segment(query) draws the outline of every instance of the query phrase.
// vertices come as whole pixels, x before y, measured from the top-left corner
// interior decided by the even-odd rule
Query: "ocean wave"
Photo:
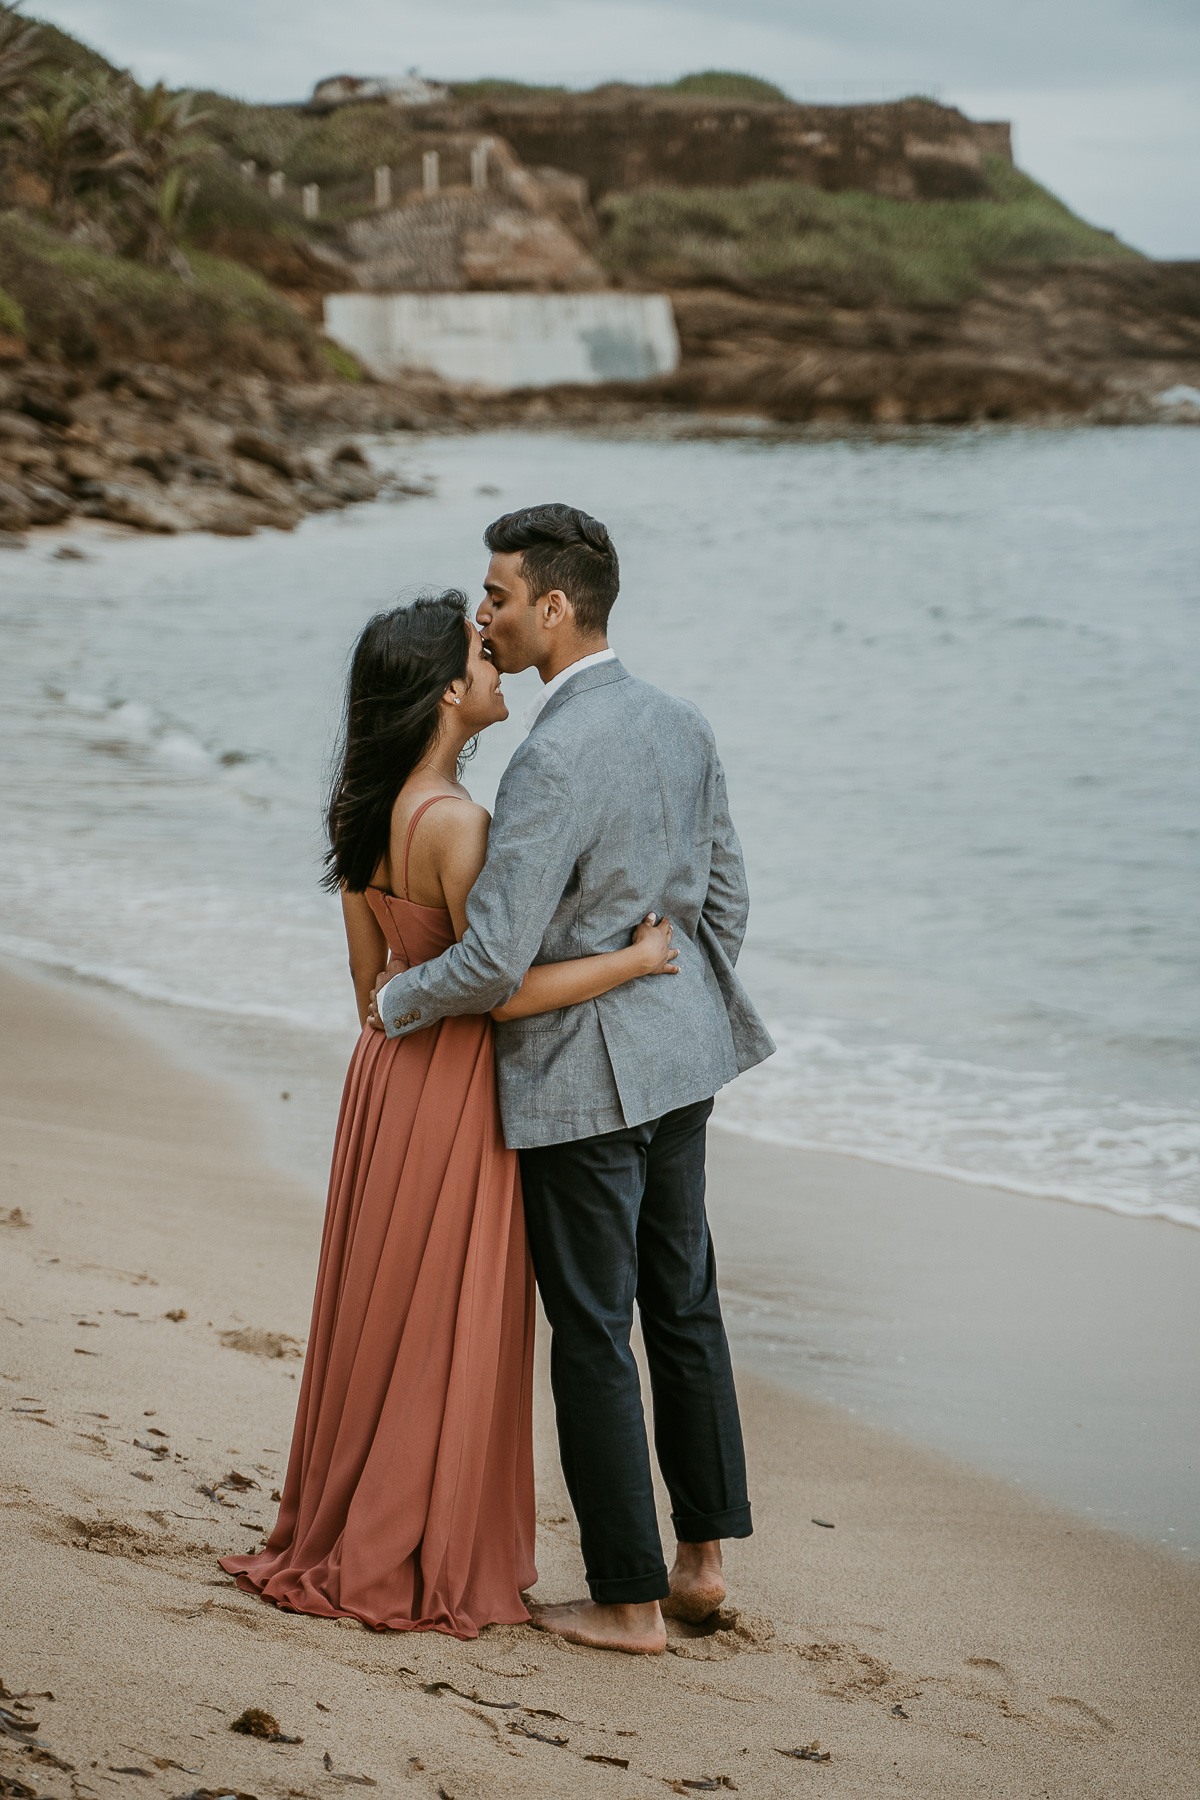
[[[63,707],[88,731],[87,748],[95,753],[132,759],[158,758],[179,774],[218,774],[261,759],[240,749],[215,747],[166,712],[141,700],[107,697],[82,690],[56,688],[45,686],[45,696]]]
[[[275,1005],[260,998],[241,999],[177,987],[155,970],[77,957],[43,940],[0,933],[0,956],[6,956],[159,1004],[243,1019],[284,1023],[307,1031],[326,1035],[343,1034],[355,1025],[351,1011]]]
[[[853,1043],[838,1021],[815,1019],[802,1026],[772,1025],[779,1053],[720,1096],[716,1118],[724,1128],[773,1143],[846,1154],[888,1165],[1025,1194],[1094,1206],[1130,1216],[1165,1219],[1200,1229],[1200,1113],[1080,1092],[1054,1073],[1013,1071],[960,1059],[937,1057],[913,1043]]]

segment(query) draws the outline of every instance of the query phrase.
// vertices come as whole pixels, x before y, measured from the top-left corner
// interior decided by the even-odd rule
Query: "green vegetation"
[[[251,105],[212,93],[198,94],[196,103],[206,110],[206,131],[236,162],[253,161],[264,171],[282,170],[292,184],[316,183],[328,187],[364,179],[379,165],[396,166],[414,154],[412,125],[402,109],[371,103],[343,106],[322,115],[309,114],[296,108]]]
[[[195,252],[191,279],[185,283],[172,271],[92,250],[14,212],[0,216],[0,287],[25,317],[31,351],[45,358],[87,362],[103,354],[146,357],[169,362],[195,362],[207,352],[224,362],[293,374],[315,366],[316,336],[306,321],[259,277],[238,263]]]
[[[763,182],[740,189],[647,189],[609,197],[601,209],[609,231],[601,254],[615,273],[667,286],[714,285],[769,297],[816,290],[840,304],[950,305],[978,290],[984,271],[1006,264],[1092,257],[1135,257],[1138,253],[1081,220],[1044,188],[1000,159],[988,159],[991,199],[916,203],[894,201],[860,192],[828,193],[801,183]]]
[[[185,171],[199,157],[213,148],[197,135],[203,119],[193,111],[190,94],[172,94],[161,82],[147,90],[78,46],[74,58],[64,53],[71,41],[28,22],[15,4],[0,0],[0,140],[14,148],[13,160],[24,173],[43,184],[47,211],[59,227],[106,239],[149,264],[170,263],[185,277],[189,268],[176,246],[193,191]]]
[[[23,310],[4,289],[0,287],[0,333],[12,337],[24,339],[26,328]]]
[[[684,76],[669,86],[668,91],[693,96],[741,101],[788,102],[789,96],[776,85],[755,76],[736,72],[709,70]]]
[[[360,382],[364,380],[364,371],[361,365],[351,352],[330,339],[322,339],[319,346],[321,356],[333,373],[341,379],[352,382]]]
[[[468,102],[479,100],[511,100],[563,94],[571,91],[561,86],[532,84],[499,78],[485,78],[471,82],[461,82],[450,84],[450,91],[455,99]]]
[[[281,209],[279,203],[268,198],[263,183],[245,182],[228,158],[215,154],[199,165],[194,176],[194,188],[187,223],[187,242],[204,246],[231,234],[298,240],[304,235],[302,220],[292,208]]]
[[[92,75],[118,73],[117,69],[99,52],[48,22],[30,18],[30,24],[37,32],[37,47],[39,58],[51,67]]]

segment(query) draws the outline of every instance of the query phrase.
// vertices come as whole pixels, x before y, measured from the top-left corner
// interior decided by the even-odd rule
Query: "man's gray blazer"
[[[677,975],[639,978],[588,1002],[495,1026],[500,1103],[507,1144],[516,1149],[576,1140],[644,1122],[710,1096],[739,1073],[769,1057],[775,1048],[734,972],[749,910],[744,868],[711,728],[696,707],[636,679],[614,660],[580,671],[552,696],[509,765],[498,790],[486,864],[468,897],[466,935],[442,955],[395,977],[380,993],[379,1012],[389,1037],[428,1027],[445,1015],[485,1013],[513,995],[529,967],[625,948],[635,925],[651,910],[671,920],[679,953]]]

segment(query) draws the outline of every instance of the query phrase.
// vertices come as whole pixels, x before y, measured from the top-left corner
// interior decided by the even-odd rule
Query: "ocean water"
[[[606,518],[622,553],[623,585],[612,640],[632,670],[699,703],[718,732],[754,902],[743,968],[780,1053],[720,1097],[726,1128],[1140,1216],[1200,1226],[1200,507],[1200,432],[1165,429],[963,433],[825,442],[778,436],[718,442],[514,432],[376,444],[373,454],[432,477],[433,494],[308,520],[296,533],[243,540],[132,538],[98,525],[70,537],[88,560],[57,560],[51,537],[0,555],[0,953],[66,970],[212,1018],[297,1029],[342,1046],[355,1031],[338,907],[318,891],[321,802],[350,645],[369,612],[425,585],[479,589],[485,563],[479,532],[496,513],[538,499],[570,499]],[[514,719],[484,736],[467,781],[486,803],[516,742],[533,677],[505,680]]]

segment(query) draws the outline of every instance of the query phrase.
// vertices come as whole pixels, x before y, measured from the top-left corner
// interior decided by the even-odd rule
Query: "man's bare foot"
[[[703,1622],[725,1602],[726,1588],[723,1576],[721,1546],[719,1540],[700,1543],[678,1543],[675,1563],[669,1577],[670,1595],[662,1604],[662,1611],[669,1616],[695,1624]]]
[[[575,1602],[534,1608],[531,1621],[535,1627],[555,1634],[572,1643],[633,1654],[662,1655],[666,1646],[666,1632],[658,1602],[635,1604],[600,1604],[588,1599]]]

